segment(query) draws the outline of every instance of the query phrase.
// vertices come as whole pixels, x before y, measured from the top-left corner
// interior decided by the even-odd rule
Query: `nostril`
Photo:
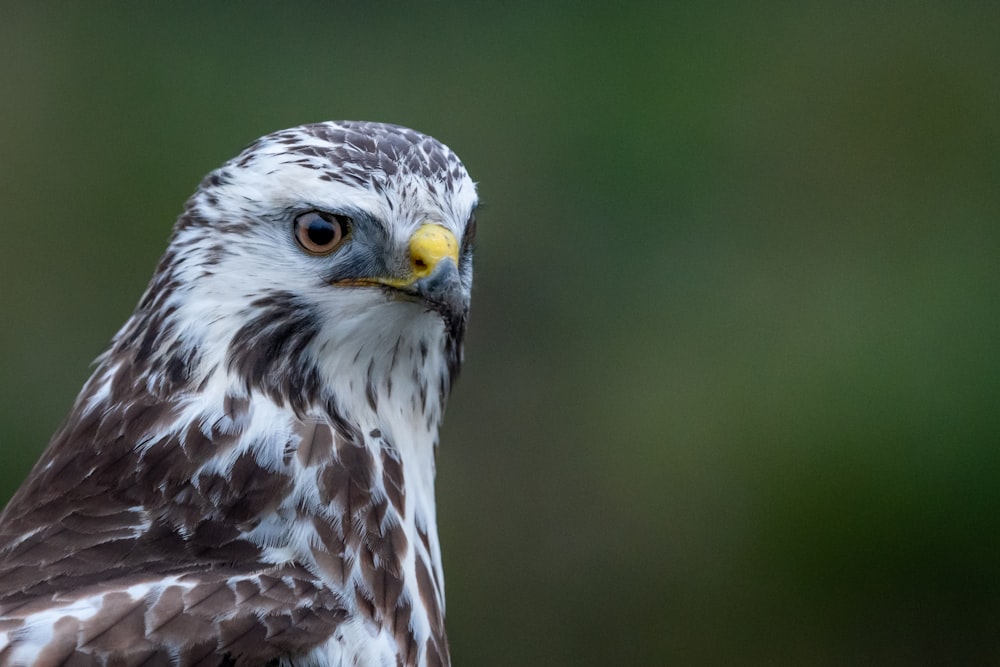
[[[416,270],[421,271],[425,270],[428,267],[424,260],[419,258],[415,258],[414,261],[414,266]]]

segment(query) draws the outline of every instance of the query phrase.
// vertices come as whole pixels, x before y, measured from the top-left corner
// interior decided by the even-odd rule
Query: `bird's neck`
[[[139,507],[160,532],[175,536],[178,553],[197,552],[203,562],[232,563],[235,553],[251,568],[302,567],[334,589],[351,593],[344,607],[390,641],[405,637],[441,655],[447,654],[444,626],[444,586],[435,512],[434,473],[438,427],[451,380],[448,341],[413,326],[416,335],[399,337],[388,355],[375,354],[381,342],[323,356],[319,337],[307,354],[318,363],[307,372],[319,388],[304,396],[289,396],[266,382],[248,381],[239,364],[213,363],[177,375],[189,380],[164,393],[161,370],[145,373],[139,357],[118,346],[105,355],[75,405],[74,431],[57,436],[56,447],[88,445],[109,461],[134,456],[136,478],[123,505]],[[107,471],[109,489],[121,485],[117,469]],[[132,448],[132,453],[102,451],[119,446]]]
[[[300,556],[307,550],[305,544],[295,545],[301,513],[324,518],[346,509],[356,515],[367,507],[380,516],[378,531],[397,521],[411,544],[422,544],[430,563],[440,572],[436,530],[434,484],[438,431],[451,382],[450,349],[437,320],[429,316],[424,327],[412,325],[397,332],[391,346],[384,340],[359,337],[333,342],[320,334],[305,347],[299,370],[261,365],[253,349],[228,354],[229,363],[205,363],[196,393],[191,391],[182,419],[211,437],[214,428],[220,441],[236,440],[202,465],[214,470],[248,455],[266,475],[288,476],[270,496],[286,498],[251,534],[252,539],[273,550],[275,559]]]
[[[369,322],[354,332],[343,322],[311,329],[309,317],[279,299],[257,305],[261,313],[240,330],[193,334],[165,322],[130,320],[76,403],[74,423],[88,432],[66,433],[55,446],[78,446],[86,439],[97,452],[108,447],[134,447],[137,477],[125,505],[144,507],[147,516],[180,541],[179,551],[197,550],[203,560],[232,561],[234,552],[262,566],[304,567],[335,590],[351,591],[355,599],[345,600],[349,612],[364,618],[385,633],[411,632],[414,640],[445,654],[443,577],[435,514],[434,481],[438,428],[460,355],[461,340],[447,335],[437,314],[389,307],[379,327]],[[294,322],[296,327],[270,325],[271,321]],[[212,542],[186,544],[212,535]],[[145,327],[146,337],[134,333]]]
[[[434,483],[438,428],[450,382],[444,342],[419,336],[399,339],[391,355],[368,353],[380,346],[360,345],[348,355],[343,348],[324,365],[322,355],[317,370],[324,389],[323,400],[297,410],[277,405],[267,392],[253,391],[244,407],[248,415],[248,431],[274,431],[275,421],[285,420],[285,436],[271,445],[262,468],[291,471],[284,499],[250,531],[249,538],[263,548],[262,559],[277,564],[294,561],[319,574],[333,589],[352,591],[354,598],[346,603],[389,637],[409,632],[415,642],[445,656],[448,648],[444,636],[444,581],[436,521]]]

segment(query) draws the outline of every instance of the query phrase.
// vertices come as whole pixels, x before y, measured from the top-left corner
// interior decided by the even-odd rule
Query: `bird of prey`
[[[435,455],[445,402],[460,366],[471,292],[476,188],[456,154],[433,138],[403,127],[367,122],[323,122],[264,135],[203,180],[176,223],[169,245],[135,311],[102,354],[61,428],[0,517],[0,665],[208,666],[447,665],[450,661],[444,626],[444,589],[434,497]]]

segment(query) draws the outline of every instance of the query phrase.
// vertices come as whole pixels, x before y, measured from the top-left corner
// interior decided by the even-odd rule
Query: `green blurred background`
[[[1000,664],[1000,5],[992,3],[429,4],[308,3],[6,4],[0,7],[0,261],[2,336],[0,363],[0,502],[12,493],[68,409],[94,358],[130,313],[164,247],[171,223],[202,176],[261,134],[305,122],[343,118],[394,121],[434,134],[462,155],[484,198],[467,365],[451,404],[439,457],[439,506],[447,578],[449,635],[457,665],[737,664],[741,665]]]

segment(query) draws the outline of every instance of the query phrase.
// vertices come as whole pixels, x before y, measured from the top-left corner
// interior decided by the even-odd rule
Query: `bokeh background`
[[[447,575],[449,635],[457,665],[697,665],[999,664],[1000,639],[1000,4],[986,2],[770,3],[284,3],[4,3],[0,8],[0,501],[9,497],[67,411],[89,368],[142,292],[183,202],[204,175],[260,134],[304,122],[343,118],[392,121],[430,132],[457,150],[480,185],[483,201],[473,317],[465,369],[450,408],[439,457],[439,506]]]

